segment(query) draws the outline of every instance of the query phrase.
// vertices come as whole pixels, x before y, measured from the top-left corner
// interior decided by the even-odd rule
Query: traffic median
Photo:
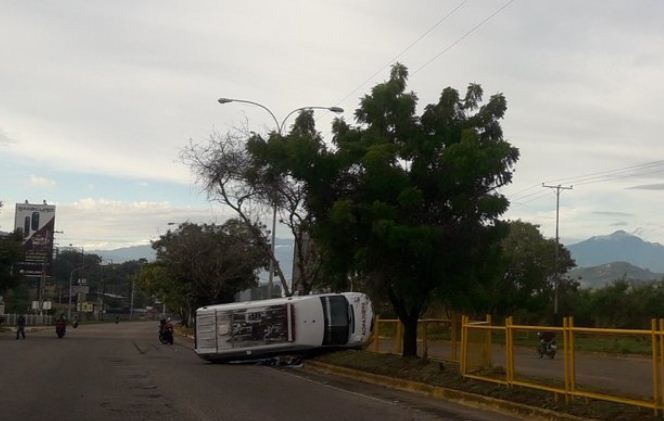
[[[462,378],[456,364],[417,358],[406,358],[392,354],[384,354],[362,351],[344,351],[322,355],[304,363],[307,369],[348,378],[353,380],[451,401],[478,408],[487,409],[519,416],[527,419],[548,420],[653,420],[661,420],[648,410],[609,402],[583,399],[572,399],[569,403],[565,403],[564,396],[555,397],[550,393],[518,387],[510,387]]]

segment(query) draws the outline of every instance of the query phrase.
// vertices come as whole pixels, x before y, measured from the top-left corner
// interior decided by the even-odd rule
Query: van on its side
[[[374,316],[372,302],[366,294],[351,292],[344,293],[301,296],[217,305],[202,307],[196,310],[195,350],[198,356],[209,361],[227,361],[247,359],[255,359],[288,353],[302,353],[325,348],[360,348],[369,343],[373,332]]]

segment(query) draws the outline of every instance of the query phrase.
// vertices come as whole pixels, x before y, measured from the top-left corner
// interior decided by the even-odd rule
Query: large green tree
[[[299,159],[292,160],[291,175],[303,182],[307,191],[307,209],[312,215],[313,230],[328,268],[341,275],[340,282],[359,275],[386,294],[404,326],[404,355],[417,355],[416,335],[418,320],[435,290],[443,296],[473,291],[472,285],[480,281],[488,267],[487,260],[497,257],[498,243],[506,234],[506,227],[497,220],[508,208],[508,200],[496,190],[511,182],[513,167],[519,156],[518,150],[505,141],[499,122],[506,110],[506,99],[500,94],[494,95],[483,105],[480,85],[471,84],[462,98],[454,88],[444,88],[437,103],[428,105],[420,116],[416,112],[417,98],[414,92],[406,92],[407,68],[397,63],[392,69],[389,80],[374,87],[369,95],[364,96],[355,114],[358,125],[352,126],[341,120],[334,122],[334,147],[324,144],[320,138],[311,136],[302,139]]]
[[[20,278],[19,270],[15,270],[14,265],[22,260],[24,252],[21,232],[15,232],[5,235],[0,235],[0,293],[1,293],[12,287],[16,286]]]
[[[265,137],[255,133],[245,134],[230,133],[225,136],[213,134],[207,144],[190,144],[181,154],[182,158],[192,169],[212,200],[216,200],[230,208],[247,227],[268,259],[272,260],[274,272],[287,296],[294,293],[307,294],[315,287],[320,286],[321,256],[311,237],[312,219],[305,206],[307,191],[302,181],[292,176],[290,168],[302,164],[296,160],[304,156],[300,149],[323,141],[315,129],[312,116],[314,112],[310,110],[302,113],[287,134],[274,131]],[[277,210],[280,223],[288,227],[294,239],[294,276],[289,287],[280,263],[273,254],[269,238],[271,233],[263,223],[268,210]],[[317,139],[313,144],[311,138]]]
[[[22,235],[19,231],[0,236],[0,294],[8,289],[17,285],[20,278],[18,271],[14,269],[14,265],[22,260],[24,255],[23,240]],[[0,212],[4,204],[0,200]]]
[[[141,285],[149,286],[150,291],[163,291],[162,299],[172,300],[171,293],[176,292],[186,299],[178,305],[186,307],[182,311],[190,316],[198,306],[213,304],[232,302],[236,293],[244,289],[257,286],[257,271],[266,266],[265,254],[245,224],[232,218],[222,225],[208,224],[200,225],[189,223],[181,224],[175,232],[170,230],[153,243],[153,247],[157,252],[157,259],[154,264],[146,266],[139,276]]]
[[[474,302],[479,306],[476,310],[490,313],[494,316],[519,315],[531,318],[535,316],[537,322],[543,321],[542,317],[551,314],[553,308],[554,280],[556,276],[561,277],[575,265],[568,250],[562,245],[557,245],[554,239],[545,239],[536,225],[518,220],[509,223],[509,232],[506,238],[501,241],[500,247],[501,251],[500,264],[491,282],[481,285],[477,292]],[[555,248],[558,247],[558,263],[555,262]]]

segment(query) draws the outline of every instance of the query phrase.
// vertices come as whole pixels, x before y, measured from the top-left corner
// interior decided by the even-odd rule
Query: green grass
[[[583,334],[575,334],[575,350],[582,352],[594,352],[616,354],[651,355],[652,351],[650,337],[646,335],[640,336],[622,336],[597,334],[593,335]],[[539,341],[535,332],[518,332],[514,332],[514,345],[519,347],[537,348]],[[448,326],[431,324],[428,329],[428,340],[451,340],[451,334]],[[379,335],[384,338],[393,338],[396,333],[396,323],[380,324]],[[492,336],[492,343],[498,345],[505,345],[504,332],[494,332]],[[561,332],[556,338],[559,348],[563,347],[562,336]],[[420,340],[423,336],[423,331],[421,327],[417,334]],[[484,331],[476,331],[476,335],[482,335]]]
[[[319,361],[376,374],[406,379],[448,388],[520,403],[570,414],[585,418],[591,418],[603,420],[629,421],[634,420],[653,421],[662,419],[653,416],[652,411],[630,406],[601,401],[575,399],[569,404],[565,404],[563,399],[555,400],[553,393],[516,387],[510,388],[486,382],[465,379],[460,376],[455,366],[418,358],[405,358],[391,354],[380,354],[363,351],[345,351],[322,355],[316,358]],[[495,367],[483,374],[499,376],[505,371],[500,367]]]

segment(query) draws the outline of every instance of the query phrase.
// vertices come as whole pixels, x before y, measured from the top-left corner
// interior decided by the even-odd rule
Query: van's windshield
[[[341,295],[328,296],[320,297],[322,303],[323,309],[325,329],[323,345],[343,345],[347,344],[349,337],[349,305],[345,296]]]

